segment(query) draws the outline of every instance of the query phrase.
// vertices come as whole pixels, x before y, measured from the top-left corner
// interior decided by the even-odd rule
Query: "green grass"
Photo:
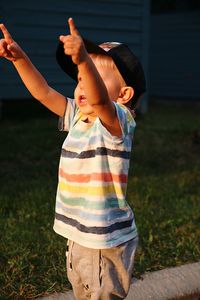
[[[49,114],[39,113],[40,109],[34,113],[31,105],[25,107],[22,115],[22,107],[14,105],[14,113],[0,121],[0,204],[0,299],[31,299],[57,291],[62,292],[70,288],[66,275],[65,262],[65,240],[53,232],[54,209],[57,180],[57,171],[61,146],[65,137],[65,133],[59,133],[57,129],[57,118]],[[149,112],[144,116],[137,117],[137,128],[135,136],[134,158],[131,162],[128,196],[129,202],[134,209],[137,224],[140,236],[140,244],[137,252],[135,266],[135,275],[138,277],[145,272],[183,264],[200,260],[200,162],[199,158],[200,148],[199,132],[200,124],[200,107],[196,105],[186,106],[176,106],[164,105],[153,103],[150,107]]]

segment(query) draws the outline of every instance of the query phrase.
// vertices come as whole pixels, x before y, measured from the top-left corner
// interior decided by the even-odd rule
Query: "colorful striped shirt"
[[[136,237],[137,233],[133,212],[126,200],[126,195],[129,164],[135,126],[135,122],[130,112],[125,106],[115,103],[116,110],[122,131],[122,137],[113,136],[103,125],[98,117],[93,123],[87,123],[82,120],[82,114],[79,109],[75,106],[75,101],[68,98],[68,103],[65,115],[62,119],[62,129],[69,132],[63,144],[61,154],[59,169],[59,178],[56,201],[56,209],[54,226],[54,230],[59,234],[83,246],[96,249],[110,248],[118,245]]]

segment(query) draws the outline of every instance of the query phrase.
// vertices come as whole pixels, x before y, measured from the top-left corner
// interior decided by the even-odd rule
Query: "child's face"
[[[119,78],[116,73],[116,71],[106,66],[103,66],[99,64],[94,60],[93,60],[100,75],[107,89],[110,100],[114,101],[116,102],[119,96],[121,88],[121,83]],[[81,81],[81,78],[79,78],[78,83],[75,89],[74,93],[74,97],[77,105],[81,111],[84,115],[93,115],[94,117],[94,112],[93,107],[89,105],[85,96],[84,88]]]

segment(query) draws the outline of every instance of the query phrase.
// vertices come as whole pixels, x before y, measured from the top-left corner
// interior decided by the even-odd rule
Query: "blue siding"
[[[1,0],[1,20],[5,23],[15,39],[23,48],[28,54],[31,59],[45,77],[51,86],[55,88],[59,91],[68,95],[72,95],[73,84],[58,67],[55,58],[55,51],[59,35],[68,33],[67,22],[68,17],[73,17],[81,34],[86,37],[93,40],[98,43],[109,40],[126,42],[141,59],[147,69],[147,65],[146,44],[148,40],[144,38],[147,28],[147,19],[143,17],[149,14],[149,0],[101,0],[97,1],[85,0],[75,0],[67,1],[61,0],[57,1],[53,0],[33,1],[21,0],[17,1],[13,0],[8,1]],[[30,96],[22,84],[15,71],[9,62],[1,61],[4,71],[4,76],[0,81],[0,97],[5,98],[26,98]],[[145,19],[146,26],[143,24]]]
[[[151,32],[150,77],[150,94],[156,96],[177,97],[190,99],[195,98],[200,99],[200,65],[199,61],[200,45],[200,12],[192,12],[190,13],[183,13],[160,15],[155,15],[151,17]]]

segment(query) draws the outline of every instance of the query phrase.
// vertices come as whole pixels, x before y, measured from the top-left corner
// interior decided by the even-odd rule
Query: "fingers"
[[[69,27],[70,35],[60,35],[60,38],[59,36],[60,41],[64,43],[64,41],[65,43],[67,39],[66,38],[70,36],[74,37],[78,36],[76,37],[80,37],[80,35],[78,31],[72,18],[70,18],[69,17],[68,22]]]
[[[59,38],[60,41],[64,43],[66,39],[66,36],[62,35],[60,35]]]
[[[70,34],[66,35],[60,35],[59,39],[63,44],[64,53],[67,55],[71,56],[73,62],[77,65],[85,59],[87,53],[82,39],[76,27],[72,18],[69,18],[68,21],[69,28]]]
[[[13,55],[12,50],[13,52],[13,47],[9,45],[4,41],[6,40],[0,40],[0,57],[3,57],[11,61],[15,61],[15,57]]]
[[[78,35],[79,37],[79,33],[72,18],[70,18],[69,17],[68,22],[70,33],[71,35],[76,36]]]
[[[0,56],[7,58],[9,56],[7,46],[8,48],[8,45],[5,40],[6,39],[1,39],[0,42]]]
[[[9,44],[11,44],[13,41],[12,37],[8,30],[7,29],[4,25],[5,24],[0,24],[0,28],[4,36],[5,41]]]
[[[70,35],[60,35],[59,40],[64,43],[66,42],[70,42],[71,41],[73,37],[80,37],[79,33],[72,18],[70,18],[69,17],[68,22],[69,27]]]

